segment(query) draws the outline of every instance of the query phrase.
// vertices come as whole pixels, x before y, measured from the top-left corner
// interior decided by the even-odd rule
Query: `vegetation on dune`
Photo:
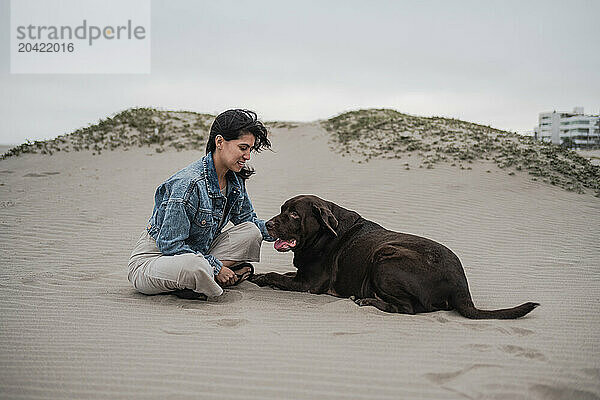
[[[103,151],[121,148],[126,150],[132,147],[153,147],[158,154],[169,148],[173,148],[179,151],[185,149],[204,150],[210,127],[215,117],[214,115],[185,111],[163,111],[151,108],[133,108],[121,112],[111,117],[100,120],[97,124],[86,127],[50,140],[38,141],[30,141],[12,148],[2,155],[0,159],[4,159],[26,153],[52,154],[61,151],[65,152],[74,151],[91,151],[93,155],[99,154]],[[279,122],[275,121],[266,123],[269,128],[284,128],[291,129],[299,126],[289,122]]]
[[[299,126],[296,124],[291,122],[279,121],[267,121],[266,120],[265,125],[271,128],[284,128],[291,129],[296,128]]]
[[[29,141],[13,148],[1,156],[3,159],[25,153],[31,153],[52,154],[59,151],[83,151],[90,150],[95,154],[101,154],[103,150],[127,149],[131,147],[153,146],[157,152],[162,152],[167,146],[178,150],[187,149],[203,149],[206,143],[207,134],[214,116],[210,115],[184,111],[162,111],[150,108],[133,108],[121,112],[112,117],[101,120],[98,123],[46,141]]]
[[[509,174],[514,175],[514,171],[527,171],[533,180],[539,180],[582,194],[588,189],[595,191],[597,197],[600,197],[600,167],[592,165],[589,160],[566,148],[548,143],[537,141],[531,138],[481,125],[458,120],[438,117],[424,117],[412,116],[388,109],[369,109],[344,113],[322,122],[323,127],[331,134],[331,140],[334,148],[343,155],[347,155],[360,162],[368,161],[373,158],[402,158],[416,154],[420,157],[422,168],[433,168],[436,163],[447,162],[462,169],[471,169],[470,164],[478,160],[493,160],[500,168],[510,170]]]

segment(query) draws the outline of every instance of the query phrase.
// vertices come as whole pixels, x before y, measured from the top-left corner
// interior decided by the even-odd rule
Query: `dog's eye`
[[[299,219],[300,217],[296,212],[292,211],[291,213],[290,211],[290,216],[295,219]]]

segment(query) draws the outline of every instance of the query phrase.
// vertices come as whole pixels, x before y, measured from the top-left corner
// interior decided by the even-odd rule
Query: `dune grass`
[[[133,108],[118,113],[111,117],[101,120],[97,123],[53,139],[40,141],[28,141],[12,148],[2,155],[0,159],[4,159],[26,153],[52,154],[56,152],[85,151],[91,151],[93,155],[98,155],[105,151],[115,150],[119,148],[127,150],[132,147],[152,147],[158,154],[170,148],[180,151],[185,149],[204,150],[210,127],[215,117],[214,115],[185,111],[164,111],[151,108]],[[268,128],[295,128],[299,125],[290,122],[272,121],[265,123]]]
[[[403,158],[415,155],[420,167],[432,169],[440,162],[445,162],[462,169],[468,170],[473,162],[484,160],[492,160],[500,169],[506,169],[509,175],[514,175],[517,170],[527,172],[533,180],[538,180],[579,193],[592,192],[600,198],[600,167],[592,165],[590,161],[571,150],[549,143],[542,142],[514,133],[460,120],[437,117],[421,117],[405,114],[389,109],[369,109],[347,112],[322,122],[323,127],[331,134],[331,144],[334,149],[358,162],[366,162],[375,158]],[[410,169],[409,163],[405,163],[406,169]]]
[[[206,143],[207,135],[214,116],[209,114],[203,114],[185,111],[163,111],[150,108],[133,108],[121,112],[113,116],[99,121],[98,123],[52,139],[43,141],[29,141],[13,148],[2,155],[2,159],[25,153],[53,154],[54,152],[85,151],[91,150],[94,155],[119,148],[127,149],[131,147],[154,147],[157,152],[161,152],[170,147],[178,150],[187,149],[203,149]]]

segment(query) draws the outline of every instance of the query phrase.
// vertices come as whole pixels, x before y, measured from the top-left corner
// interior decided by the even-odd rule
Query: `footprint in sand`
[[[488,368],[492,367],[497,368],[498,366],[490,364],[474,364],[470,366],[454,372],[444,373],[427,373],[422,376],[424,376],[431,381],[438,384],[444,384],[453,380],[463,375],[472,370],[477,369],[484,368]]]
[[[9,200],[10,201],[0,201],[0,208],[6,208],[14,206],[15,204],[14,202]]]
[[[540,352],[534,349],[526,348],[521,347],[513,345],[507,345],[499,347],[504,352],[518,357],[522,357],[536,360],[545,361],[546,357]]]
[[[485,352],[490,350],[492,347],[491,345],[481,344],[469,344],[462,347],[481,352]]]
[[[187,329],[169,328],[160,328],[161,331],[170,335],[191,335],[200,334],[203,332],[200,330]]]
[[[600,400],[600,397],[594,393],[564,386],[553,386],[540,384],[530,385],[530,391],[537,394],[536,398],[547,400],[561,400],[566,399],[589,400]]]
[[[206,331],[199,329],[193,328],[189,328],[181,327],[183,328],[173,327],[168,327],[166,328],[160,328],[161,331],[170,335],[182,335],[180,336],[191,335],[202,334]],[[223,327],[237,327],[245,324],[249,322],[248,320],[244,319],[236,319],[232,318],[226,319],[225,318],[209,322],[218,326]]]
[[[513,327],[506,327],[496,326],[491,324],[485,323],[478,323],[460,322],[461,325],[475,331],[481,331],[492,330],[511,336],[527,336],[535,333],[535,331],[523,328]]]
[[[376,332],[372,330],[370,331],[352,332],[332,332],[331,335],[334,336],[341,336],[358,335],[365,334],[374,333]]]
[[[60,172],[42,172],[40,173],[29,173],[24,175],[24,177],[44,177],[49,175],[53,175],[60,174]]]
[[[225,327],[237,327],[243,325],[244,325],[249,322],[249,321],[245,319],[227,318],[223,318],[213,322],[218,326]]]
[[[490,326],[489,324],[483,323],[469,323],[461,322],[460,325],[461,325],[475,331],[482,331],[487,330]]]
[[[511,327],[510,330],[515,334],[519,336],[527,336],[535,333],[534,331],[527,329],[523,328]]]

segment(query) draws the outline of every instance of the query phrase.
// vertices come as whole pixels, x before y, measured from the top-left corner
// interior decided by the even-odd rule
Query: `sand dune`
[[[258,172],[247,184],[259,217],[270,218],[288,197],[310,192],[354,210],[390,229],[424,235],[452,248],[465,265],[475,303],[482,308],[501,308],[535,300],[543,305],[523,319],[508,321],[470,321],[451,311],[412,316],[387,314],[370,307],[359,308],[348,299],[273,290],[246,282],[209,302],[178,299],[173,296],[145,296],[135,292],[127,280],[127,259],[152,210],[154,190],[167,176],[203,155],[195,150],[158,152],[144,147],[103,152],[95,157],[86,152],[23,155],[0,160],[0,244],[2,251],[0,279],[0,398],[147,398],[300,399],[600,399],[600,199],[529,180],[524,172],[510,176],[494,164],[477,161],[468,172],[440,164],[434,169],[404,168],[408,159],[373,160],[366,164],[357,164],[328,149],[328,134],[316,123],[300,123],[294,128],[273,128],[273,152],[263,152],[252,160]],[[263,247],[258,272],[291,270],[291,254],[277,253],[268,242]]]

